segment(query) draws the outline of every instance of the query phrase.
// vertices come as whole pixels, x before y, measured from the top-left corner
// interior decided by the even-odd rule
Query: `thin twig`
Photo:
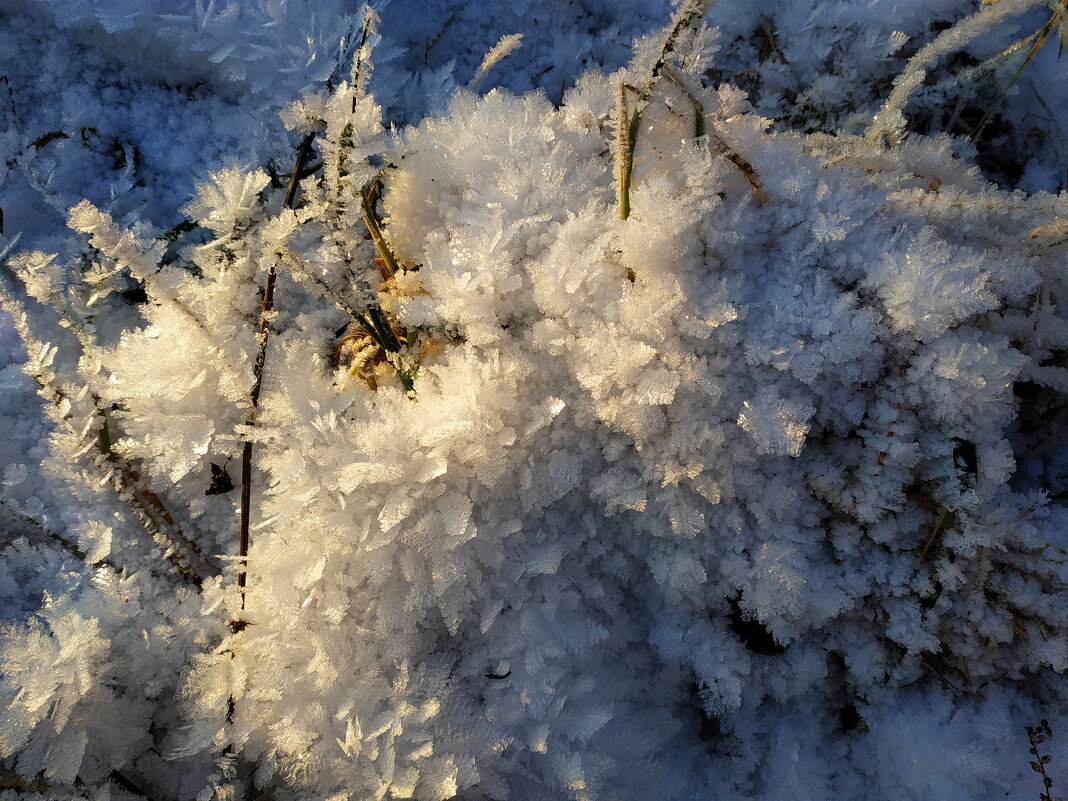
[[[1029,752],[1035,759],[1028,762],[1032,770],[1040,776],[1043,784],[1043,789],[1039,796],[1040,801],[1060,801],[1060,798],[1052,795],[1053,779],[1046,773],[1046,767],[1052,760],[1052,754],[1040,754],[1037,747],[1052,737],[1052,731],[1047,720],[1042,718],[1038,726],[1025,726],[1029,741]]]
[[[388,334],[376,327],[367,316],[358,311],[303,262],[298,255],[286,248],[278,250],[279,257],[293,270],[301,273],[316,283],[335,304],[349,315],[350,319],[380,347],[387,352],[399,351],[399,343],[390,329]],[[367,308],[369,313],[373,309],[379,313],[371,318],[384,319],[380,309],[373,304]]]
[[[376,18],[374,10],[368,3],[364,9],[364,19],[359,42],[356,49],[356,53],[350,73],[350,83],[355,89],[359,88],[364,56],[364,48]],[[353,94],[351,111],[355,114],[358,94]]]
[[[250,411],[245,423],[249,427],[255,427],[270,330],[269,319],[274,307],[274,292],[276,280],[276,269],[273,261],[269,266],[261,303],[257,334],[258,348],[253,370],[254,380],[250,395]],[[246,438],[242,448],[240,509],[239,516],[239,547],[240,565],[237,581],[240,593],[241,609],[245,609],[246,600],[247,562],[249,544],[251,505],[253,444],[251,438]],[[311,152],[314,134],[308,132],[302,140],[290,177],[284,201],[285,207],[293,209],[301,173]],[[227,703],[226,724],[232,724],[236,707],[236,699],[231,691]],[[233,742],[226,746],[225,753],[233,753]],[[236,652],[231,647],[230,656],[233,660]],[[233,627],[235,634],[243,628]]]
[[[934,672],[939,679],[950,688],[959,693],[964,691],[952,682],[929,660],[927,658],[921,657],[921,663]]]
[[[257,334],[258,348],[253,371],[254,380],[250,395],[250,412],[245,422],[248,427],[255,427],[270,331],[269,322],[274,306],[274,294],[276,279],[276,269],[273,262],[269,265],[261,304]],[[253,444],[250,437],[243,442],[239,530],[239,543],[240,569],[237,579],[241,597],[241,606],[244,610],[250,525]],[[300,175],[311,152],[314,135],[310,132],[302,140],[290,178],[284,201],[285,207],[293,209]]]
[[[735,150],[728,145],[717,132],[713,131],[710,136],[715,152],[723,156],[741,172],[750,186],[754,197],[761,205],[767,200],[767,196],[752,165]],[[704,106],[684,84],[682,80],[675,74],[673,69],[665,68],[664,77],[676,84],[692,103],[695,117],[694,126],[695,139],[706,135],[706,128],[704,120]]]
[[[712,137],[714,149],[734,165],[742,174],[750,186],[753,196],[758,203],[762,204],[767,200],[767,196],[761,185],[751,164],[736,151],[731,148],[719,135],[713,132]]]
[[[296,162],[290,176],[284,201],[285,206],[292,209],[302,170],[306,161],[310,154],[314,138],[314,134],[310,133],[304,136],[299,148]]]
[[[1062,23],[1060,15],[1054,11],[1045,25],[1025,40],[1024,42],[1028,41],[1034,36],[1035,40],[1023,61],[1009,82],[989,106],[986,112],[974,129],[971,138],[977,138],[988,123],[999,106],[1012,88],[1019,80],[1031,62],[1044,45],[1055,27]],[[1068,5],[1068,0],[1065,0],[1064,5]]]
[[[98,448],[108,461],[119,470],[124,488],[131,492],[137,505],[154,520],[157,516],[169,526],[173,536],[179,540],[205,564],[214,575],[219,575],[222,571],[203,551],[197,543],[185,533],[157,494],[142,485],[142,477],[129,461],[121,458],[112,448],[108,419],[101,408],[102,404],[93,395],[99,416],[104,419],[98,433]],[[161,532],[164,528],[156,521],[156,526]]]

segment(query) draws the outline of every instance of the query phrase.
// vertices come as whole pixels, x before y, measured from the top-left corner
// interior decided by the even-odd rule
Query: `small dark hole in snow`
[[[851,732],[861,727],[862,719],[855,703],[851,701],[839,710],[839,721],[842,731],[847,732]]]
[[[695,707],[699,711],[698,736],[703,742],[712,743],[718,742],[721,738],[722,733],[718,719],[710,715],[706,709],[702,695],[707,689],[707,685],[699,680],[690,683],[690,691]]]
[[[785,651],[785,647],[778,643],[769,630],[761,622],[746,617],[742,610],[738,599],[730,600],[731,610],[730,624],[732,629],[739,637],[748,649],[752,652],[767,656],[782,655]]]
[[[144,288],[139,285],[130,289],[125,290],[120,293],[124,300],[131,305],[136,305],[145,303],[149,300],[147,294]]]
[[[974,443],[960,439],[955,439],[955,446],[953,452],[953,456],[954,464],[958,472],[974,477],[978,472],[978,464],[976,447]]]

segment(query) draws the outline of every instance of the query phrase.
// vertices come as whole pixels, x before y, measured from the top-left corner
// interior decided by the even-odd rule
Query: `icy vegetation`
[[[1068,319],[1065,62],[1056,60],[1065,4],[1032,0],[754,4],[550,2],[404,4],[363,10],[338,3],[18,0],[0,12],[3,224],[0,301],[4,443],[0,445],[0,799],[298,800],[1050,799],[1067,785],[1068,663]]]

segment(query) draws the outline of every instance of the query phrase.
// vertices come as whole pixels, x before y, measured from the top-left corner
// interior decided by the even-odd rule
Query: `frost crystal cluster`
[[[1038,797],[1041,778],[1028,768],[1026,723],[1066,723],[1068,651],[1066,464],[1060,428],[1068,412],[1068,197],[1001,188],[976,163],[997,148],[905,128],[949,83],[923,82],[940,58],[998,32],[1042,3],[999,0],[940,34],[903,14],[920,38],[878,91],[858,84],[852,117],[821,126],[765,116],[787,89],[770,62],[795,45],[768,44],[751,97],[724,73],[759,37],[735,9],[721,28],[699,1],[680,5],[667,28],[638,40],[629,67],[583,73],[560,94],[468,90],[525,55],[519,35],[502,38],[469,83],[438,73],[440,114],[388,130],[371,71],[376,13],[346,20],[345,69],[330,71],[311,58],[305,79],[326,81],[284,109],[281,119],[302,145],[291,170],[219,163],[204,171],[170,231],[113,198],[63,203],[71,236],[6,246],[0,295],[50,419],[47,437],[2,466],[0,588],[0,798],[301,799],[957,799]],[[229,80],[276,87],[257,66],[261,40],[224,26],[198,39],[182,14],[159,17],[205,50]],[[65,194],[42,176],[25,141],[7,169],[56,207]],[[110,34],[133,27],[146,2],[123,2],[101,23]],[[1029,143],[1029,181],[1052,173],[1055,147]],[[871,24],[885,65],[910,36]],[[242,14],[197,2],[197,16],[240,27]],[[284,36],[284,3],[262,7],[279,17],[256,35]],[[67,23],[98,15],[105,4],[83,2]],[[875,67],[870,53],[847,62],[858,76]],[[822,38],[824,57],[845,45],[838,33]],[[1067,758],[1039,765],[1063,780]],[[9,367],[4,392],[27,392]],[[434,87],[408,89],[434,107]]]

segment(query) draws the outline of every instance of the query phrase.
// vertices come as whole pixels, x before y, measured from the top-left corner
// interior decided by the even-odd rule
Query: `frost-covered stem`
[[[638,96],[639,103],[646,101],[650,95],[654,84],[666,64],[667,56],[672,50],[681,32],[697,23],[704,15],[714,0],[692,0],[681,8],[677,14],[674,24],[666,35],[658,57],[651,70]]]
[[[232,379],[236,381],[239,374],[233,367],[226,351],[216,344],[205,323],[180,299],[176,297],[169,297],[170,302],[189,320],[195,325],[202,335],[205,342],[212,352],[220,357],[220,365]]]
[[[521,46],[522,34],[503,35],[499,40],[485,55],[470,85],[471,91],[476,91],[492,67],[508,56],[512,52]]]
[[[624,122],[627,118],[626,109],[625,85],[621,86],[619,104],[620,196],[620,216],[622,220],[628,219],[630,211],[630,194],[633,160],[640,123],[642,110],[650,95],[654,85],[667,63],[667,58],[682,31],[696,24],[704,15],[714,0],[691,0],[677,11],[674,23],[666,35],[658,56],[637,96],[635,106],[624,128]]]
[[[712,138],[716,152],[723,156],[741,172],[750,186],[753,195],[758,203],[762,204],[768,199],[753,167],[747,160],[734,150],[721,138],[713,132]]]
[[[129,493],[133,503],[147,516],[156,530],[174,545],[176,540],[180,542],[199,558],[213,575],[219,575],[221,571],[193,539],[186,535],[176,520],[156,493],[142,486],[142,479],[139,472],[127,461],[114,452],[110,436],[108,420],[97,397],[93,395],[94,403],[102,420],[98,435],[97,446],[107,461],[118,470],[119,482],[122,490]],[[196,573],[197,584],[202,583],[202,578]]]
[[[726,143],[719,134],[713,131],[709,137],[715,152],[721,155],[740,171],[749,184],[754,197],[761,205],[768,199],[752,165],[740,154]],[[695,139],[699,139],[707,134],[704,118],[704,106],[696,96],[688,89],[680,78],[669,68],[665,68],[664,75],[667,79],[676,84],[692,103],[694,114],[694,129]]]
[[[197,327],[209,347],[220,356],[222,367],[233,381],[238,379],[240,373],[234,369],[228,356],[214,341],[205,322],[178,296],[173,286],[156,280],[162,269],[157,254],[119,231],[110,215],[99,210],[88,201],[84,199],[69,210],[68,215],[74,229],[88,236],[88,243],[102,259],[107,259],[117,269],[128,269],[131,275],[143,284],[146,292],[153,301],[170,303]],[[175,241],[181,233],[196,228],[196,224],[186,220],[155,240],[166,244]],[[80,326],[71,319],[67,304],[60,304],[57,297],[53,305],[59,314],[69,321],[70,326],[77,334]],[[92,304],[84,298],[79,305],[87,309]],[[83,349],[88,351],[91,347],[83,340]],[[88,332],[89,317],[85,316],[86,332]]]
[[[1023,13],[1038,6],[1047,4],[1047,0],[1001,0],[995,3],[985,4],[983,9],[954,25],[925,46],[910,59],[905,69],[894,81],[894,88],[882,107],[875,115],[865,134],[868,139],[876,140],[884,134],[895,138],[905,127],[904,109],[915,90],[922,84],[928,70],[944,56],[963,47],[980,36],[986,33],[1011,16]]]
[[[254,426],[262,384],[262,380],[269,334],[269,317],[273,309],[276,268],[271,263],[268,270],[260,312],[259,325],[257,335],[258,349],[254,367],[254,382],[250,395],[251,411],[245,423],[249,426]],[[240,507],[239,542],[240,569],[237,580],[241,595],[242,607],[244,609],[247,560],[249,545],[253,442],[247,438],[243,445]]]
[[[274,308],[274,293],[276,281],[276,267],[272,262],[268,267],[261,304],[257,335],[258,348],[253,370],[253,384],[250,394],[250,411],[246,421],[246,426],[255,427],[270,330],[268,324]],[[250,527],[253,442],[248,437],[242,445],[241,486],[239,528],[239,544],[240,568],[237,579],[241,597],[241,605],[244,609]],[[284,204],[287,208],[293,208],[300,174],[311,151],[314,134],[308,133],[302,140],[285,195]]]
[[[87,444],[86,448],[96,447],[105,463],[99,464],[96,458],[92,460],[104,474],[103,483],[108,483],[165,553],[165,557],[171,562],[186,582],[198,586],[204,579],[179,548],[179,542],[191,551],[214,574],[221,572],[192,539],[185,535],[158,495],[140,485],[140,475],[129,462],[113,452],[107,426],[107,419],[98,396],[90,393],[96,415],[102,419],[101,427],[97,431],[93,443]],[[0,288],[0,308],[10,316],[13,322],[13,327],[31,355],[41,347],[41,343],[31,332],[25,311],[12,294]],[[67,393],[56,383],[55,376],[50,370],[28,369],[27,371],[39,385],[41,395],[58,408],[72,408],[73,404]],[[88,430],[78,431],[71,422],[72,414],[70,410],[61,417],[57,414],[52,417],[73,436],[82,440],[89,434]]]
[[[360,40],[357,47],[350,74],[350,84],[355,87],[360,87],[361,73],[364,62],[364,51],[369,35],[374,31],[378,16],[370,4],[365,4],[364,11],[364,21],[362,27]],[[356,96],[354,93],[352,104],[352,113],[356,112]]]
[[[116,569],[114,565],[106,560],[89,563],[87,554],[66,538],[56,533],[39,521],[22,511],[5,498],[0,498],[0,508],[45,538],[54,542],[78,559],[94,567],[107,566]],[[4,541],[6,545],[12,542],[10,538]]]

